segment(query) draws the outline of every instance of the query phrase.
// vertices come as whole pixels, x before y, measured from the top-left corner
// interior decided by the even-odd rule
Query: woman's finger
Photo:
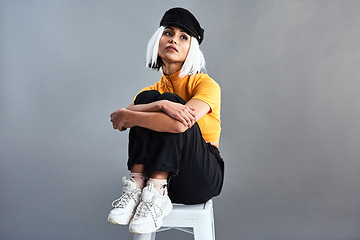
[[[194,117],[195,120],[196,117],[195,108],[189,108],[192,110],[188,112]]]
[[[194,122],[196,118],[195,117],[195,112],[194,112],[190,110],[190,111],[187,112],[187,115],[191,122]]]
[[[175,114],[174,119],[178,120],[179,121],[186,127],[188,126],[188,125],[185,119],[182,115],[178,114]]]
[[[190,128],[195,124],[196,120],[195,113],[192,112],[192,111],[188,111],[190,112],[187,112],[187,118],[186,118],[188,123],[188,127]]]
[[[118,128],[118,120],[116,119],[114,119],[113,124],[113,128],[116,129]]]
[[[181,121],[184,126],[187,127],[188,127],[188,124],[185,118],[183,117],[181,117]]]
[[[184,116],[184,118],[186,122],[186,127],[188,127],[189,128],[191,124],[191,120],[188,116]]]

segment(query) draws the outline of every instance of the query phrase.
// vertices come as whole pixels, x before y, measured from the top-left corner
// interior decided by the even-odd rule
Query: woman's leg
[[[222,185],[222,171],[219,163],[209,149],[202,136],[197,123],[192,128],[182,133],[177,134],[158,132],[139,127],[132,128],[129,137],[129,156],[128,167],[131,169],[138,165],[143,165],[146,173],[151,176],[148,186],[142,190],[141,200],[131,221],[129,228],[131,232],[140,233],[152,232],[161,227],[163,217],[167,215],[171,212],[172,206],[169,196],[173,196],[174,201],[181,203],[190,203],[188,204],[203,202],[218,194]],[[185,104],[185,101],[175,94],[165,93],[157,97],[155,101],[162,100],[167,100],[180,103]],[[134,103],[136,104],[140,98],[148,100],[158,93],[152,91],[140,93]],[[170,186],[173,193],[168,195],[168,190],[166,182],[166,177],[173,177]]]
[[[173,203],[192,204],[204,203],[213,197],[219,195],[223,185],[224,167],[224,163],[217,148],[208,143],[197,143],[193,142],[192,144],[187,144],[182,151],[182,157],[179,166],[179,172],[169,180],[168,186],[169,196]]]
[[[142,192],[146,192],[148,196],[152,192],[147,189],[143,190],[142,189],[146,180],[145,172],[145,164],[148,159],[148,149],[151,142],[151,131],[147,129],[138,127],[130,128],[129,141],[129,156],[128,167],[131,172],[129,179],[123,178],[124,187],[123,188],[122,196],[115,200],[114,200],[112,204],[114,208],[109,212],[108,221],[111,223],[125,225],[129,224],[134,217],[135,211],[143,199]],[[156,91],[151,91],[139,95],[136,99],[134,104],[140,104],[152,102],[156,100],[160,93]],[[167,178],[167,173],[156,172],[152,177],[161,178]],[[166,194],[166,196],[162,197],[170,203],[166,206],[172,206],[170,201]],[[164,181],[160,179],[155,179],[155,185],[159,185],[158,182]],[[140,210],[138,216],[143,216]],[[143,228],[140,223],[140,230],[143,230]],[[139,228],[139,226],[135,226],[135,228]],[[154,223],[149,222],[150,225]]]
[[[200,129],[197,123],[194,126],[183,133],[176,134],[155,132],[141,127],[137,127],[131,129],[129,139],[129,170],[135,164],[144,164],[145,172],[150,176],[155,173],[164,173],[164,177],[168,173],[170,178],[169,187],[169,195],[172,201],[181,203],[192,204],[204,202],[220,193],[223,182],[224,165],[217,148],[206,143],[202,137]],[[160,100],[167,100],[180,103],[185,105],[185,101],[175,94],[169,93],[160,94],[156,91],[145,91],[137,96],[134,104],[147,103]]]
[[[148,151],[151,138],[153,131],[139,127],[135,127],[130,129],[129,140],[129,157],[128,166],[132,176],[138,174],[136,173],[147,175],[145,165],[148,160]],[[154,187],[159,193],[163,193],[163,186],[167,185],[168,172],[160,171],[149,172],[149,179],[148,183],[153,183]],[[158,91],[146,91],[139,94],[135,99],[134,104],[144,104],[153,102],[158,100],[161,95]],[[134,179],[139,181],[139,178]]]
[[[129,158],[128,156],[128,170],[137,172],[146,173],[145,171],[144,164],[147,160],[147,156],[149,145],[151,141],[151,135],[153,131],[145,128],[139,127],[134,127],[130,129],[129,137],[128,152]],[[133,104],[145,104],[150,103],[156,101],[161,94],[157,91],[153,90],[154,91],[146,91],[139,94],[136,98]]]
[[[203,203],[220,193],[223,183],[224,167],[224,163],[217,148],[205,142],[202,136],[201,131],[197,123],[194,126],[183,133],[176,134],[164,133],[154,133],[152,136],[152,143],[149,148],[148,157],[155,159],[146,166],[146,171],[150,174],[156,171],[161,171],[169,173],[170,180],[168,184],[169,196],[172,202],[190,204]],[[176,94],[169,93],[165,93],[160,95],[157,100],[167,100],[178,103],[185,104],[186,102]]]
[[[134,165],[143,164],[147,175],[150,176],[155,172],[172,173],[176,173],[178,168],[178,164],[180,157],[180,150],[184,140],[183,134],[178,134],[159,132],[140,127],[134,127],[130,129],[129,138],[129,148],[128,169],[131,170]],[[171,101],[185,103],[180,97],[174,94],[168,93],[161,94],[157,91],[144,91],[137,96],[134,103],[137,104],[143,104],[165,99]]]

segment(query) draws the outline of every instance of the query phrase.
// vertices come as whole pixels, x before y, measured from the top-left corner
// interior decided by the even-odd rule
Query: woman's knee
[[[173,102],[184,104],[186,104],[186,103],[181,97],[176,94],[167,92],[164,93],[160,95],[162,96],[159,96],[158,100],[167,100]]]
[[[147,90],[138,94],[135,99],[134,104],[145,104],[157,101],[159,96],[162,95],[156,90]]]

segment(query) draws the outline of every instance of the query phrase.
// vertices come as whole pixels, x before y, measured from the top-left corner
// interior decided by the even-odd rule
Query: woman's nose
[[[170,38],[169,41],[169,43],[176,44],[178,43],[172,38]]]

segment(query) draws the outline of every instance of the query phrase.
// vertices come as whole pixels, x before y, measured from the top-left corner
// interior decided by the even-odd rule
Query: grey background
[[[323,0],[253,1],[178,1],[52,0],[0,0],[0,239],[55,239],[132,239],[126,227],[110,225],[106,221],[111,201],[121,193],[121,177],[126,175],[127,135],[113,130],[109,121],[109,114],[119,107],[128,105],[139,89],[158,80],[162,74],[144,68],[146,46],[165,10],[174,6],[181,6],[191,9],[205,28],[205,40],[201,46],[207,61],[208,72],[222,87],[222,131],[220,151],[226,163],[226,178],[222,195],[214,199],[217,239],[327,239],[360,239],[360,82],[360,1]],[[180,232],[160,233],[157,239],[191,239],[190,235]]]

